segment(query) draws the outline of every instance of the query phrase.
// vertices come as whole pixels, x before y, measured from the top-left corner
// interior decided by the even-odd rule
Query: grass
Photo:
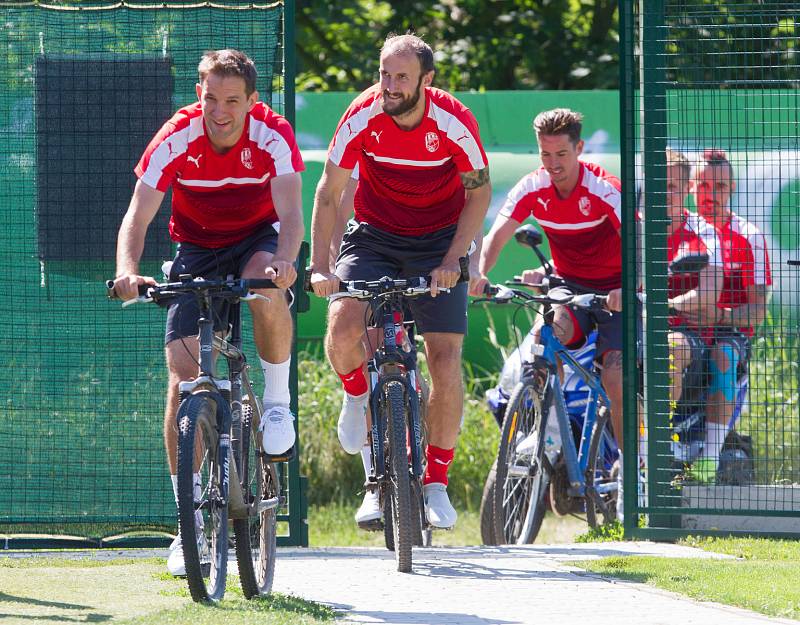
[[[354,498],[352,505],[333,504],[324,506],[312,506],[309,510],[309,543],[313,547],[348,546],[373,547],[384,547],[383,532],[366,532],[358,529],[354,521],[353,516],[359,502]],[[479,515],[477,511],[459,510],[458,522],[453,530],[433,532],[433,546],[472,546],[481,544]],[[572,517],[559,518],[548,512],[536,541],[539,544],[565,543],[573,542],[578,534],[586,529],[585,521]]]
[[[276,594],[264,599],[249,601],[243,597],[237,576],[229,576],[224,600],[215,606],[195,604],[190,598],[185,581],[164,573],[164,559],[122,559],[106,561],[53,558],[27,558],[23,559],[0,559],[0,621],[8,625],[36,622],[106,622],[129,625],[139,624],[158,625],[193,623],[199,625],[227,622],[239,625],[320,625],[334,619],[337,614],[330,608],[295,597]]]
[[[614,557],[574,563],[578,566],[602,575],[642,583],[683,594],[700,601],[712,601],[747,609],[771,616],[800,619],[800,587],[796,584],[800,565],[800,544],[792,541],[730,538],[690,538],[682,543],[709,551],[735,556],[735,559],[706,559],[668,558],[645,556]]]

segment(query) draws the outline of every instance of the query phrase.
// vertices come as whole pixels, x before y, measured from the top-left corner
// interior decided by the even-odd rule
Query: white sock
[[[178,505],[178,494],[177,475],[173,475],[171,474],[170,476],[172,484],[173,490],[176,506]]]
[[[360,395],[351,395],[345,391],[345,395],[346,401],[351,402],[366,402],[369,395],[369,390]]]
[[[201,478],[200,473],[193,473],[193,495],[195,501],[200,501],[202,495],[201,484]],[[176,504],[178,503],[178,480],[177,475],[170,475]]]
[[[369,478],[372,470],[372,464],[371,445],[366,444],[362,447],[361,454],[362,462],[365,474],[365,478]]]
[[[265,388],[264,387],[263,402],[264,406],[270,406],[281,405],[288,408],[290,404],[289,379],[291,357],[284,362],[280,363],[270,363],[260,358],[264,374]]]
[[[703,457],[718,460],[727,434],[727,425],[707,421],[703,452]]]

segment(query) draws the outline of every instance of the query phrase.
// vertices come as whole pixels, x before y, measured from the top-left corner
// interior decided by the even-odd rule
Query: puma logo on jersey
[[[542,205],[544,210],[547,211],[549,207],[548,206],[551,200],[549,199],[546,200],[540,197],[538,199],[537,197],[537,202]]]
[[[168,142],[168,147],[169,153],[168,155],[170,158],[177,154],[173,151],[173,148],[171,142]]]
[[[187,156],[187,161],[188,161],[192,162],[195,166],[199,168],[199,164],[200,158],[203,156],[200,153],[197,157]]]
[[[458,142],[469,137],[469,134],[465,133],[460,137],[456,139],[456,142]]]
[[[380,141],[380,135],[381,135],[383,131],[378,132],[374,131],[371,131],[371,136],[374,137],[375,137],[377,143],[381,142]]]

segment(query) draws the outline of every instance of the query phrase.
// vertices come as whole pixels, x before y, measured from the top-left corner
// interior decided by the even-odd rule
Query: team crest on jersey
[[[430,152],[436,152],[439,148],[440,144],[438,134],[434,132],[429,132],[425,135],[425,139],[426,149]]]
[[[580,211],[584,216],[588,216],[591,211],[591,203],[588,197],[584,196],[579,199],[578,207]]]
[[[252,160],[252,156],[250,148],[246,147],[241,150],[241,161],[244,166],[248,169],[253,169],[254,166]]]

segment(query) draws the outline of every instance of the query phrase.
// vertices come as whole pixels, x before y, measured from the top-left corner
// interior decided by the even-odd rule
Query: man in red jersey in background
[[[533,122],[543,166],[522,178],[511,190],[484,242],[481,256],[479,289],[488,283],[487,274],[494,266],[501,251],[519,225],[529,217],[533,217],[547,234],[552,256],[552,265],[558,275],[590,291],[608,292],[608,311],[591,316],[585,311],[563,306],[555,307],[554,329],[560,341],[567,347],[580,346],[596,326],[598,330],[597,361],[601,368],[601,380],[609,398],[613,427],[621,452],[622,444],[622,336],[621,293],[622,264],[621,253],[621,197],[619,180],[599,166],[579,159],[585,143],[581,140],[582,114],[568,109],[559,108],[539,113]],[[544,268],[523,272],[523,279],[531,285],[539,284],[545,276]],[[621,515],[622,496],[617,499]]]
[[[749,343],[756,328],[765,320],[772,284],[767,246],[764,236],[757,227],[731,210],[730,201],[736,187],[732,167],[725,153],[719,150],[706,150],[694,172],[691,189],[699,214],[716,230],[720,243],[724,276],[721,293],[717,302],[716,326],[710,358],[710,393],[707,403],[706,438],[704,442],[703,455],[692,467],[692,476],[701,481],[714,481],[719,463],[719,456],[727,434],[733,425],[733,420],[739,373],[746,371],[749,354]]]
[[[261,425],[264,452],[279,455],[291,448],[295,440],[294,418],[289,409],[290,398],[288,384],[292,334],[292,322],[285,291],[296,279],[295,261],[303,235],[300,172],[305,169],[289,122],[258,100],[256,69],[251,59],[239,51],[227,49],[206,53],[198,65],[197,103],[178,110],[151,141],[134,171],[139,178],[118,235],[115,293],[124,300],[138,296],[138,285],[156,283],[152,277],[139,275],[139,264],[147,231],[170,185],[173,189],[170,235],[179,245],[169,276],[172,281],[182,274],[208,278],[240,277],[272,279],[279,288],[259,291],[270,299],[249,302],[254,324],[254,337],[265,375],[264,414]],[[165,349],[169,376],[163,435],[177,502],[177,443],[176,414],[179,402],[178,382],[198,376],[198,308],[193,295],[181,297],[168,309]],[[171,547],[167,567],[174,576],[186,573],[179,533]],[[227,330],[228,305],[221,304],[215,308],[215,332]]]
[[[447,495],[448,469],[453,459],[463,407],[461,349],[466,328],[467,284],[456,284],[460,274],[459,258],[465,256],[484,219],[491,195],[487,162],[473,114],[453,96],[431,86],[434,74],[432,49],[416,35],[388,36],[380,54],[380,82],[359,95],[345,112],[332,139],[325,168],[316,193],[312,225],[312,283],[315,294],[324,298],[336,293],[340,280],[377,279],[383,276],[432,275],[431,296],[415,299],[410,306],[419,332],[423,335],[431,382],[427,424],[429,444],[426,449],[427,466],[424,478],[425,508],[428,521],[435,527],[452,527],[458,517]],[[340,442],[347,453],[360,453],[367,439],[368,384],[365,376],[364,321],[365,303],[343,298],[330,302],[326,343],[327,356],[343,383],[344,399],[337,430]],[[330,267],[329,248],[343,190],[356,164],[359,168],[359,180],[354,200],[355,218],[346,229],[334,273]],[[358,522],[381,518],[377,493],[368,492]]]

